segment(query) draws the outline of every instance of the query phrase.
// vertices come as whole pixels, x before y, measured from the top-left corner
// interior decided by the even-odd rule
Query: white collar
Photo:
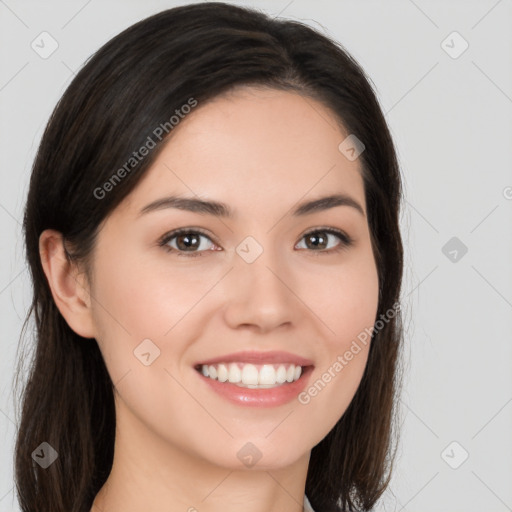
[[[304,504],[303,506],[304,512],[315,512],[310,503],[306,495],[304,495]]]

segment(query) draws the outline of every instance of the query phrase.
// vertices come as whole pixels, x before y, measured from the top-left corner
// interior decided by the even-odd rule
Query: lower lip
[[[223,383],[205,376],[197,370],[194,370],[198,375],[211,389],[231,402],[238,405],[254,407],[268,407],[279,406],[298,398],[298,396],[305,388],[314,366],[309,366],[304,368],[300,378],[296,381],[290,383],[286,383],[273,388],[259,389],[240,387],[235,384],[227,382]]]

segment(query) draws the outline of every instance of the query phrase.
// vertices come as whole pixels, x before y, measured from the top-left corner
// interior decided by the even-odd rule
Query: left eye
[[[176,252],[178,256],[192,257],[201,256],[203,252],[210,250],[201,241],[202,238],[211,241],[210,237],[199,230],[181,229],[170,232],[159,241],[159,245],[169,252]],[[343,232],[330,228],[328,229],[318,229],[305,234],[301,238],[307,240],[305,248],[309,249],[313,252],[321,254],[329,254],[338,252],[352,245],[353,240]],[[342,242],[333,247],[324,247],[329,245],[329,241],[333,236]],[[315,250],[319,248],[323,250]]]
[[[339,251],[352,245],[352,240],[349,236],[342,232],[334,229],[319,229],[308,233],[303,236],[303,239],[310,240],[310,243],[306,243],[306,248],[319,247],[329,250],[313,251],[322,254],[328,254]],[[328,244],[329,239],[335,237],[342,242],[333,248],[325,248],[324,245]]]

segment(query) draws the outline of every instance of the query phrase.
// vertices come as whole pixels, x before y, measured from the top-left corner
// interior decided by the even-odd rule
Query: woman
[[[37,343],[29,379],[20,396],[22,410],[15,455],[17,490],[22,511],[234,511],[301,511],[370,510],[386,488],[391,474],[395,410],[402,331],[398,313],[403,251],[399,227],[401,184],[396,154],[384,117],[364,71],[338,44],[299,22],[273,19],[253,10],[220,3],[203,3],[170,9],[137,23],[109,41],[83,67],[60,100],[45,130],[33,168],[24,219],[26,249],[35,290],[29,316],[35,315]]]

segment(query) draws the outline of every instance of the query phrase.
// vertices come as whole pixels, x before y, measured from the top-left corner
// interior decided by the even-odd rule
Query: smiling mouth
[[[264,389],[278,387],[295,382],[300,379],[306,369],[310,369],[310,366],[302,366],[291,363],[255,364],[240,362],[232,362],[228,363],[219,363],[207,365],[196,365],[194,369],[205,377],[216,381],[234,384],[240,387],[244,387],[256,389]]]

